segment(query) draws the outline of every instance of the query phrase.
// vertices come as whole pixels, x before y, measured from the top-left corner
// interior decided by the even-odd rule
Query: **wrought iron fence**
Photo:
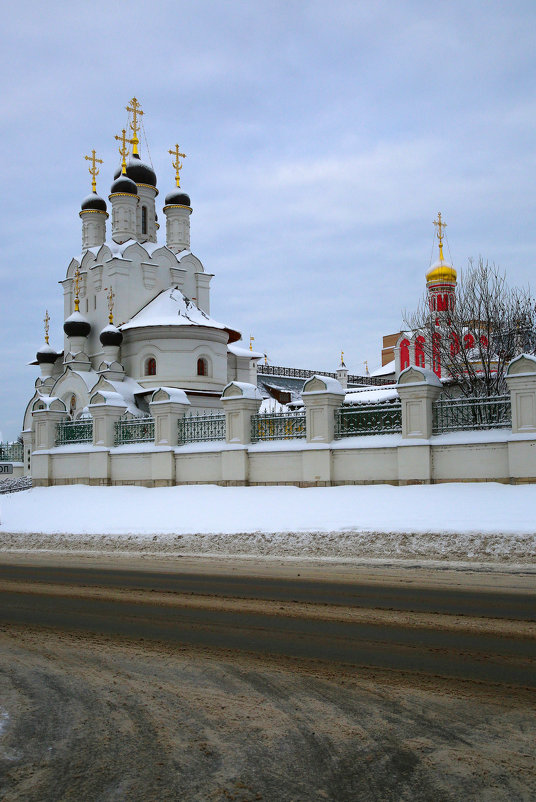
[[[56,446],[60,445],[84,443],[92,443],[93,439],[93,419],[84,419],[75,421],[61,421],[57,424],[56,437]]]
[[[201,412],[199,413],[188,413],[178,419],[178,441],[179,445],[192,442],[204,442],[225,440],[226,434],[225,414],[220,412],[212,413]]]
[[[305,379],[309,378],[317,374],[333,378],[337,377],[336,372],[317,371],[279,366],[259,364],[257,370],[258,376],[265,375]],[[360,385],[375,386],[391,385],[397,382],[393,379],[382,377],[364,376],[349,374],[347,383]]]
[[[439,434],[447,431],[466,430],[478,430],[500,428],[511,428],[511,406],[510,395],[504,395],[486,398],[439,398],[433,405],[433,434]]]
[[[10,443],[6,442],[2,443],[0,441],[0,462],[4,461],[11,462],[23,462],[23,443],[15,442]]]
[[[337,439],[345,437],[373,434],[388,434],[402,432],[402,416],[400,400],[389,403],[379,403],[348,405],[337,410],[335,414],[335,435]]]
[[[114,428],[114,445],[117,446],[132,443],[154,442],[154,419],[150,417],[142,418],[122,418],[115,423]]]
[[[251,417],[251,441],[254,442],[270,440],[278,440],[302,438],[306,438],[306,419],[305,412],[299,411],[294,412],[269,412],[256,414]]]

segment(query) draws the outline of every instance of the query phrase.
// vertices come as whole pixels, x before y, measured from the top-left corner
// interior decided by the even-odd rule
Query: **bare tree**
[[[412,314],[404,313],[404,325],[416,335],[423,334],[421,341],[427,365],[442,364],[442,378],[451,378],[445,384],[445,392],[450,395],[495,397],[506,392],[505,371],[512,358],[521,352],[532,353],[536,352],[536,305],[529,288],[512,288],[508,286],[505,275],[494,265],[480,259],[476,264],[471,260],[457,283],[454,309],[442,314],[440,319],[430,311],[428,294],[422,298],[416,311]]]

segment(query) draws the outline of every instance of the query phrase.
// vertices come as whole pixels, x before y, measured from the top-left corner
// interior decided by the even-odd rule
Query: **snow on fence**
[[[449,431],[464,430],[480,430],[500,428],[511,428],[511,402],[510,395],[502,395],[493,397],[453,398],[439,398],[433,405],[433,434],[438,434]]]
[[[18,442],[0,442],[0,462],[4,461],[9,462],[23,462],[23,444]]]
[[[56,437],[56,446],[60,445],[84,443],[93,443],[93,419],[85,419],[76,421],[61,421],[57,424]]]
[[[399,433],[402,429],[402,408],[400,400],[392,402],[382,402],[366,404],[346,405],[335,412],[335,439],[351,436],[377,434]]]
[[[114,444],[115,446],[133,443],[154,442],[155,433],[154,424],[154,419],[150,416],[141,418],[122,418],[114,424]]]
[[[295,412],[269,412],[252,415],[251,420],[251,441],[254,443],[259,441],[304,438],[306,437],[306,419],[305,412],[297,411]]]
[[[225,414],[219,413],[189,413],[178,419],[178,445],[194,442],[219,441],[225,440],[226,434]]]

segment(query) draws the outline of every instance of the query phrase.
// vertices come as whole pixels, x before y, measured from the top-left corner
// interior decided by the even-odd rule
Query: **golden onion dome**
[[[457,274],[456,270],[442,259],[441,259],[434,263],[426,274],[426,279],[427,283],[456,283],[457,278]]]

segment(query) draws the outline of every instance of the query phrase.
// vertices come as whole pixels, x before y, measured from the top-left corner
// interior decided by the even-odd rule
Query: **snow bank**
[[[167,488],[65,486],[33,489],[0,498],[0,548],[83,548],[109,550],[146,549],[149,540],[151,551],[286,556],[407,558],[536,561],[535,485],[511,486],[490,483],[397,487],[383,485],[301,489],[287,486],[274,487],[224,488],[216,486],[183,486]]]

